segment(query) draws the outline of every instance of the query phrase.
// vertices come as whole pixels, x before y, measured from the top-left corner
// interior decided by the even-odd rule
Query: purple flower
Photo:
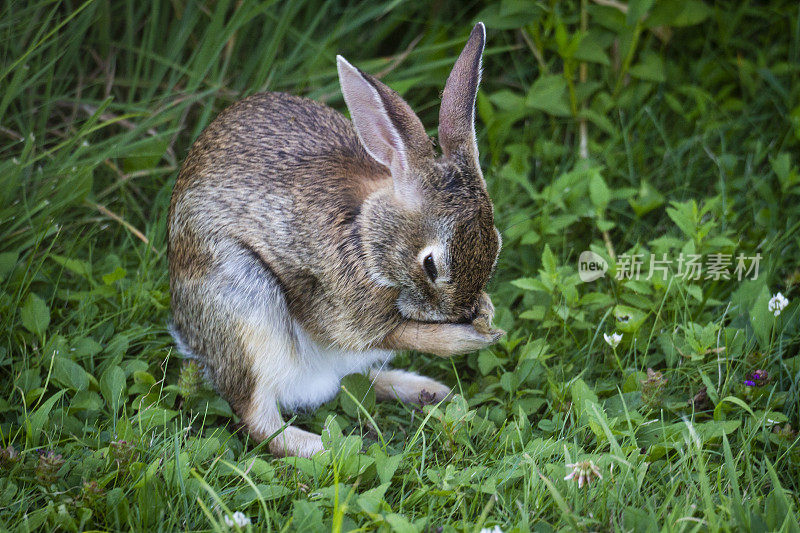
[[[747,375],[744,381],[744,384],[749,387],[759,387],[763,386],[767,384],[769,375],[765,370],[759,369]]]

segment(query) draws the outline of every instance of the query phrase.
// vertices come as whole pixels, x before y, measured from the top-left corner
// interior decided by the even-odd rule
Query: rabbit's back
[[[334,183],[326,183],[328,193],[347,192],[346,184],[362,185],[391,179],[387,170],[372,159],[360,143],[350,121],[333,109],[312,100],[283,93],[259,93],[238,102],[225,109],[206,129],[194,144],[176,183],[176,194],[196,185],[218,186],[225,188],[228,194],[234,186],[251,195],[256,190],[269,194],[291,194],[295,188],[313,186],[332,179]]]
[[[196,140],[176,181],[170,212],[170,271],[174,294],[190,279],[208,279],[238,264],[243,253],[255,258],[280,282],[295,317],[311,332],[330,340],[349,338],[343,325],[364,321],[364,311],[376,337],[392,325],[394,291],[384,289],[376,290],[364,271],[356,221],[365,198],[376,190],[392,186],[389,171],[372,159],[360,143],[350,121],[335,110],[308,99],[280,93],[260,93],[236,103],[222,112]],[[342,299],[363,302],[358,313],[336,301]],[[318,320],[325,315],[331,320]]]
[[[367,195],[374,190],[392,185],[388,171],[372,159],[361,145],[349,120],[335,110],[311,100],[281,93],[260,93],[240,101],[223,111],[196,141],[179,175],[173,196],[173,211],[195,212],[204,232],[212,236],[219,231],[238,237],[259,235],[276,255],[286,251],[285,261],[306,265],[314,264],[313,256],[330,257],[324,243],[339,245]],[[319,239],[324,231],[328,239]]]

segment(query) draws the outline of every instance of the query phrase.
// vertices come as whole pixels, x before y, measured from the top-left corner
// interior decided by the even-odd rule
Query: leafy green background
[[[239,1],[6,1],[0,9],[0,329],[0,529],[225,530],[227,514],[240,510],[251,520],[250,529],[439,531],[660,530],[798,530],[800,375],[798,319],[800,84],[800,9],[795,1],[748,2],[699,0],[434,2]],[[226,403],[205,387],[198,368],[180,360],[166,331],[169,304],[164,226],[172,183],[191,142],[224,106],[255,91],[277,90],[306,95],[344,111],[335,73],[338,52],[401,92],[434,135],[439,92],[473,22],[485,21],[489,34],[478,106],[479,146],[504,245],[491,291],[506,338],[493,348],[450,360],[404,353],[395,362],[453,384],[460,393],[451,404],[423,408],[375,401],[363,376],[348,376],[339,398],[293,422],[324,435],[327,452],[313,459],[277,459],[248,439]],[[757,279],[683,279],[674,267],[667,278],[618,279],[626,254],[673,258],[698,254],[762,255]],[[605,278],[581,284],[577,255],[590,249],[610,263]],[[602,476],[582,486],[563,477],[580,461],[592,461]],[[777,318],[767,309],[770,298],[780,290],[791,302]],[[613,350],[602,335],[621,332],[622,342]],[[768,374],[752,387],[744,383],[758,369]]]

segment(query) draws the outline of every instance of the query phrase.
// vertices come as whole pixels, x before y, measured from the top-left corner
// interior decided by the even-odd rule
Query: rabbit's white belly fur
[[[299,325],[294,324],[296,339],[295,345],[296,355],[287,361],[287,370],[278,397],[279,402],[285,409],[292,410],[317,406],[333,398],[339,392],[341,379],[346,375],[364,372],[373,366],[385,364],[392,358],[393,352],[382,350],[374,350],[363,352],[355,352],[323,347],[313,341]]]
[[[358,352],[321,346],[312,339],[309,335],[290,315],[278,288],[274,287],[271,296],[262,300],[266,305],[255,306],[248,314],[243,333],[248,352],[252,358],[252,367],[256,380],[255,401],[278,401],[283,408],[289,411],[317,406],[333,398],[339,391],[341,378],[349,374],[363,372],[377,365],[383,365],[393,357],[394,353],[387,350],[373,350]]]

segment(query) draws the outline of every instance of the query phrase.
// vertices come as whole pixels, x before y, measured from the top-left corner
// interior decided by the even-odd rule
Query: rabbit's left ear
[[[417,183],[417,178],[414,170],[418,163],[434,157],[432,145],[420,120],[400,95],[375,78],[351,65],[342,56],[337,56],[337,64],[341,88],[359,139],[372,158],[389,169],[392,175],[397,196],[402,200],[409,202],[420,200],[415,192]]]
[[[467,157],[469,162],[473,162],[480,173],[475,127],[475,102],[481,75],[481,61],[485,43],[485,27],[481,21],[473,29],[465,46],[449,75],[442,97],[439,118],[439,142],[445,157],[459,155]]]

